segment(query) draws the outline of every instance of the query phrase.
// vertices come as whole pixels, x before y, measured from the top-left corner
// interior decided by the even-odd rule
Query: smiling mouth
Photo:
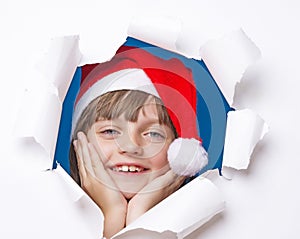
[[[112,171],[116,172],[133,173],[140,173],[145,171],[149,169],[147,169],[139,166],[133,165],[118,165],[113,167],[112,166]]]

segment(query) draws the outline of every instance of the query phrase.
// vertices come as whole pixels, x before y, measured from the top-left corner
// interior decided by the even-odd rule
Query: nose
[[[119,138],[117,143],[119,148],[119,152],[122,154],[126,154],[130,156],[137,157],[138,157],[142,156],[143,152],[143,147],[137,142],[139,142],[138,139],[131,137],[133,136],[125,135],[124,135],[120,138]]]

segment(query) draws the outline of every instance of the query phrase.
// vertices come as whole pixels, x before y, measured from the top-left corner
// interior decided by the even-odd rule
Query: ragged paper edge
[[[190,52],[198,52],[198,55],[194,54],[194,58],[203,60],[217,84],[230,106],[232,107],[236,84],[240,82],[247,68],[261,57],[261,53],[259,49],[241,28],[230,32],[217,39],[213,39],[209,40],[198,49],[198,44],[194,47],[189,44],[183,44],[183,42],[190,42],[190,36],[182,34],[181,33],[183,23],[177,18],[161,17],[159,19],[151,17],[140,17],[132,21],[128,29],[128,35],[135,38],[143,41],[184,55],[188,57]]]
[[[50,84],[54,86],[57,91],[58,97],[61,102],[63,102],[73,77],[76,69],[79,63],[82,56],[79,49],[79,36],[78,35],[74,36],[67,36],[54,38],[51,42],[48,50],[43,58],[37,64],[37,70],[41,72],[45,77]]]
[[[172,29],[177,29],[177,31],[168,31],[167,21],[162,21],[158,31],[154,18],[147,18],[147,25],[155,38],[149,38],[148,34],[145,34],[142,24],[136,24],[143,21],[143,17],[131,23],[129,34],[130,35],[146,42],[150,42],[160,47],[164,46],[168,49],[187,56],[189,52],[200,52],[196,59],[202,59],[207,67],[224,96],[230,106],[234,105],[233,104],[236,86],[241,80],[247,69],[261,57],[261,53],[259,49],[241,28],[226,34],[222,37],[209,40],[197,49],[189,44],[184,44],[185,41],[189,43],[189,39],[185,39],[189,35],[180,34],[180,28],[174,26],[180,26],[178,18],[176,22],[170,23]],[[263,135],[268,131],[268,125],[254,112],[247,109],[240,112],[253,112],[243,115],[238,111],[229,113],[227,126],[223,160],[223,172],[229,179],[229,172],[234,170],[245,169],[248,167],[250,155],[258,141],[262,139]],[[237,137],[233,136],[234,132],[241,131],[241,126],[247,124],[248,129],[247,134],[242,141]],[[237,117],[244,119],[235,120],[233,124],[230,122]],[[166,38],[170,38],[169,42],[165,41]]]
[[[40,114],[31,112],[40,112],[47,116],[52,115],[48,112],[55,112],[55,115],[60,115],[62,102],[72,78],[62,78],[64,74],[73,76],[80,59],[80,53],[78,47],[78,37],[68,37],[68,39],[62,38],[58,42],[54,42],[50,48],[55,53],[46,55],[48,58],[39,65],[40,71],[37,73],[42,75],[41,79],[47,83],[41,92],[47,93],[45,98],[38,102],[25,105],[24,113],[28,115],[28,117],[23,118],[19,125],[22,130],[18,132],[20,137],[33,137],[49,154],[50,163],[52,164],[59,124],[59,119],[52,119],[55,130],[49,130],[43,119],[39,118]],[[222,39],[211,41],[204,45],[201,51],[199,48],[199,60],[201,56],[228,101],[231,105],[234,94],[235,85],[241,79],[248,66],[256,60],[260,54],[255,47],[249,43],[249,40],[240,29],[222,43]],[[135,222],[123,230],[119,235],[135,228],[140,228],[146,230],[157,230],[160,232],[167,231],[168,228],[179,236],[186,235],[196,228],[195,226],[199,227],[213,216],[224,209],[224,201],[219,198],[219,196],[213,196],[221,200],[212,207],[213,210],[209,213],[203,213],[201,218],[198,216],[202,214],[197,212],[197,217],[187,221],[186,220],[173,223],[169,220],[169,216],[166,220],[159,220],[159,225],[152,225],[151,223],[157,221],[152,219],[153,215],[160,218],[164,215],[171,215],[178,209],[178,204],[183,205],[187,203],[189,198],[198,195],[192,192],[201,186],[194,184],[192,184],[200,179],[196,179],[181,189],[186,193],[179,194],[176,192],[150,210]],[[168,24],[173,21],[167,21],[167,28],[172,30],[170,35],[166,37],[167,29],[160,30],[160,34],[156,34],[154,28],[148,32],[146,38],[140,32],[139,27],[132,28],[128,35],[153,44],[166,49],[177,51],[176,46],[177,37],[180,30],[180,24],[176,23],[170,28]],[[238,45],[244,51],[243,47],[249,47],[249,53],[254,50],[253,54],[248,56],[245,53],[242,63],[239,67],[234,66],[235,62],[230,61],[228,65],[224,66],[224,61],[230,52],[229,59],[234,55],[232,50],[234,45]],[[71,197],[73,202],[79,202],[84,199],[86,195],[75,194]],[[71,61],[64,64],[68,69],[55,68],[54,65],[61,60],[65,62]],[[42,101],[48,102],[47,97],[54,97],[56,100],[50,102],[59,102],[52,105],[48,105]],[[59,70],[50,76],[46,75],[50,72],[46,69]],[[196,208],[200,210],[198,196],[195,204]],[[224,47],[232,51],[221,52]],[[232,40],[241,43],[230,44],[231,39]],[[65,43],[73,45],[65,49]],[[205,209],[211,202],[205,202]],[[30,103],[34,98],[28,90],[31,99]],[[69,55],[70,57],[59,57],[60,53],[63,56]],[[168,214],[166,210],[171,210],[172,214]],[[159,38],[145,39],[153,36]],[[207,194],[202,197],[200,198],[207,198]],[[67,82],[61,82],[61,80],[67,80]],[[56,63],[51,65],[52,60]],[[164,42],[163,39],[169,39]],[[70,185],[75,182],[69,182]],[[185,218],[180,215],[179,218]],[[168,224],[162,224],[163,221]],[[36,118],[31,117],[33,114]],[[29,126],[24,128],[21,126]],[[168,206],[165,202],[169,202]],[[224,53],[224,56],[220,55]]]
[[[60,180],[66,196],[67,200],[76,207],[77,211],[80,215],[81,220],[93,235],[94,233],[95,238],[100,238],[103,236],[104,220],[104,216],[102,212],[98,207],[92,200],[74,180],[70,176],[58,163],[57,166],[53,171],[53,172]]]
[[[181,31],[181,27],[182,23],[178,18],[172,17],[161,17],[163,16],[152,18],[154,17],[143,16],[145,17],[136,17],[132,19],[128,28],[127,32],[128,36],[130,36],[139,40],[144,41],[151,44],[159,46],[162,48],[172,51],[177,51],[176,42]]]
[[[186,236],[209,220],[214,216],[224,210],[225,206],[225,202],[220,192],[214,184],[209,180],[203,177],[198,177],[183,187],[172,194],[167,198],[148,211],[113,237],[114,238],[125,238],[125,235],[130,231],[141,229],[145,231],[152,231],[162,233],[167,231],[175,233],[178,239]]]
[[[27,72],[27,78],[31,79],[30,86],[25,92],[15,127],[15,136],[18,138],[33,138],[33,142],[41,145],[47,154],[49,159],[49,168],[52,167],[58,132],[63,102],[77,67],[80,61],[81,55],[79,48],[79,36],[67,36],[63,37],[58,37],[51,40],[50,46],[47,52],[37,64]]]
[[[180,189],[155,206],[114,236],[113,238],[126,238],[133,233],[137,233],[144,238],[154,238],[152,236],[156,236],[155,238],[164,238],[165,234],[169,236],[174,235],[174,238],[183,238],[207,222],[213,217],[225,209],[225,201],[221,193],[218,189],[208,178],[202,177],[198,177]],[[65,191],[71,203],[76,203],[73,205],[85,204],[85,207],[90,207],[91,200],[88,196],[60,166],[59,164],[54,171],[59,174],[69,189]],[[101,224],[98,225],[97,230],[103,233],[104,217],[102,212],[100,218]],[[172,215],[174,220],[170,220],[170,215]],[[181,208],[177,206],[181,204]]]
[[[251,155],[255,147],[259,141],[261,141],[266,134],[269,130],[269,126],[265,122],[258,114],[253,111],[249,109],[243,109],[229,112],[228,114],[226,132],[224,148],[222,168],[222,174],[226,179],[231,179],[235,171],[238,170],[247,169],[250,162]]]
[[[255,63],[261,56],[261,53],[259,49],[251,40],[245,33],[242,29],[238,29],[229,33],[222,38],[218,39],[211,40],[204,44],[200,49],[200,54],[202,58],[230,106],[232,106],[235,92],[235,87],[241,80],[248,67]]]
[[[156,32],[155,24],[151,25],[151,19],[147,18],[147,25],[151,30],[151,34],[156,38],[152,38],[145,34],[141,24],[135,24],[139,21],[132,22],[128,35],[138,39],[178,53],[187,56],[192,52],[195,59],[202,59],[207,67],[224,96],[230,106],[232,106],[236,87],[249,67],[257,61],[261,57],[261,53],[259,49],[251,40],[242,29],[238,29],[227,34],[222,37],[210,40],[203,44],[199,49],[195,49],[188,44],[183,44],[185,41],[184,34],[180,34],[180,31],[168,31],[168,25],[161,24]],[[263,137],[268,132],[269,128],[262,118],[253,111],[247,109],[240,111],[236,111],[230,112],[228,116],[223,160],[222,175],[227,179],[231,178],[234,171],[247,168],[250,162],[250,157],[256,145]],[[244,132],[240,129],[249,129],[243,136],[243,140],[235,135],[238,132]],[[219,177],[219,173],[210,171],[206,176],[215,178]],[[176,29],[175,25],[182,25],[177,22],[172,25],[171,29]],[[164,41],[170,36],[169,42]],[[141,227],[145,230],[150,228]],[[189,231],[190,226],[185,229]],[[203,224],[196,225],[196,228]],[[190,42],[188,38],[186,42]],[[199,55],[194,53],[199,52]],[[178,208],[174,207],[175,211]]]
[[[222,212],[225,208],[225,202],[221,193],[215,185],[208,179],[204,177],[198,177],[180,189],[155,206],[114,236],[113,238],[126,238],[133,233],[137,233],[145,238],[156,235],[158,239],[159,234],[163,239],[165,235],[174,235],[174,238],[183,238],[204,224],[217,214]],[[101,222],[96,225],[91,225],[96,232],[97,230],[99,236],[103,234],[104,217],[100,210],[95,210],[96,206],[84,191],[75,182],[63,168],[58,164],[56,169],[54,171],[61,179],[65,187],[65,191],[70,203],[74,203],[74,207],[88,208],[89,212],[83,213],[87,223],[94,222],[95,216],[96,214],[99,218],[96,220]],[[172,220],[170,220],[170,215],[172,215]],[[93,212],[93,207],[95,211]]]

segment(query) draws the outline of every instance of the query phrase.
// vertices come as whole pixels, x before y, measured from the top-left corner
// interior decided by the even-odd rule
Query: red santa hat
[[[80,89],[76,99],[73,116],[72,131],[73,132],[79,118],[84,110],[92,100],[105,93],[120,90],[139,90],[151,94],[160,98],[163,102],[173,123],[179,137],[173,141],[168,150],[168,158],[171,168],[176,174],[188,176],[193,176],[203,168],[208,162],[207,154],[205,150],[202,146],[202,142],[199,136],[197,125],[196,103],[197,99],[196,89],[191,70],[184,65],[179,59],[173,58],[166,60],[158,57],[140,48],[122,46],[111,60],[106,62],[82,67],[82,79]]]

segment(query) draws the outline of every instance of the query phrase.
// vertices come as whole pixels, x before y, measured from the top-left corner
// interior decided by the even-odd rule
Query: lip
[[[120,163],[113,165],[108,168],[113,172],[113,173],[125,175],[138,175],[146,173],[148,173],[150,169],[142,165],[133,163]]]

